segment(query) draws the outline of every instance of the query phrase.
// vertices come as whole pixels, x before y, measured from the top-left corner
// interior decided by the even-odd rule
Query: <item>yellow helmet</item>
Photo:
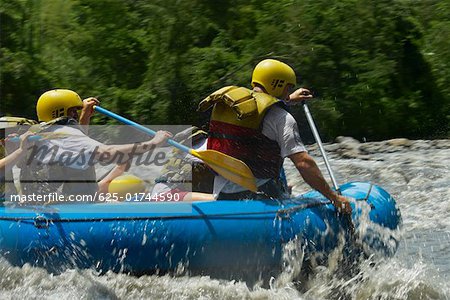
[[[67,116],[67,109],[74,107],[82,107],[83,103],[79,95],[75,92],[70,90],[64,89],[54,89],[46,92],[40,96],[37,103],[36,108],[38,119],[39,121],[46,122],[63,116]]]
[[[123,199],[127,199],[127,192],[131,197],[135,193],[140,193],[145,191],[145,185],[144,181],[140,178],[134,175],[130,174],[124,174],[113,179],[110,183],[108,187],[108,192],[112,194],[113,193],[117,193],[117,196]]]
[[[284,63],[277,60],[271,59],[265,59],[257,64],[253,72],[252,79],[252,85],[254,88],[256,83],[260,85],[271,95],[278,98],[282,96],[285,88],[288,84],[296,85],[296,76],[294,70],[288,65]]]

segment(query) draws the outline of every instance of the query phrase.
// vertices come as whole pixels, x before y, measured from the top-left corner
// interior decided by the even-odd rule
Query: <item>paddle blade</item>
[[[256,181],[254,176],[252,172],[246,164],[240,160],[227,155],[218,151],[212,150],[196,151],[191,148],[190,154],[202,160],[203,161],[216,172],[225,178],[233,182],[242,186],[251,191],[256,192],[257,190]]]

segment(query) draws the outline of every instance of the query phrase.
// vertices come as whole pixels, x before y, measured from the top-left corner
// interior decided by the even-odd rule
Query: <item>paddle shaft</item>
[[[171,139],[168,139],[167,143],[186,153],[190,154],[200,159],[221,176],[254,192],[257,192],[256,180],[250,168],[243,162],[237,159],[215,150],[206,150],[198,151],[189,148]],[[134,122],[98,106],[94,106],[95,110],[103,114],[113,118],[123,123],[131,126],[152,136],[153,136],[157,133],[152,130]]]
[[[304,100],[302,103],[304,110],[305,114],[311,129],[315,139],[318,145],[323,158],[327,169],[331,179],[333,186],[340,195],[340,190],[330,165],[324,148],[319,134],[309,109],[308,106]]]
[[[327,157],[325,150],[322,144],[320,136],[316,127],[314,121],[307,105],[305,101],[303,101],[302,104],[309,124],[313,133],[315,139],[318,145],[323,158],[327,169],[331,179],[333,186],[340,196],[342,194],[335,178]],[[352,219],[351,214],[345,214],[344,218],[348,224],[349,228],[349,232],[352,237],[354,237],[355,228]]]
[[[42,139],[43,137],[39,135],[32,135],[34,136],[29,136],[27,139],[27,140],[32,141],[36,141]],[[20,137],[16,136],[17,137],[8,138],[7,141],[16,143],[19,142],[20,142]]]
[[[97,111],[105,115],[115,119],[123,123],[134,127],[135,128],[152,136],[156,136],[156,132],[154,130],[150,129],[130,120],[114,113],[108,110],[98,106],[94,106],[95,111]],[[177,142],[172,139],[167,139],[167,143],[173,146],[186,153],[191,153],[191,149]]]

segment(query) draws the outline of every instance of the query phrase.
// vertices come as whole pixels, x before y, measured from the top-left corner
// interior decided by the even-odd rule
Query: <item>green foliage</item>
[[[149,124],[200,124],[207,119],[196,111],[197,103],[211,92],[225,85],[249,86],[252,68],[260,60],[267,57],[278,58],[290,64],[297,71],[299,85],[312,88],[321,100],[310,105],[323,136],[329,140],[340,134],[373,140],[400,136],[418,138],[449,136],[450,110],[450,4],[446,1],[430,0],[413,6],[410,1],[390,0],[345,0],[332,2],[324,0],[285,0],[281,1],[239,0],[146,1],[86,0],[8,0],[0,3],[0,44],[1,113],[35,118],[34,104],[43,91],[58,87],[74,89],[83,97],[97,96],[104,106],[139,122]],[[308,127],[300,109],[293,108],[302,130]],[[114,122],[97,115],[93,122]]]

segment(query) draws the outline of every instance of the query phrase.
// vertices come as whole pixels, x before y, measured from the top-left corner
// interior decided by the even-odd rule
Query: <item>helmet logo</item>
[[[273,79],[271,83],[272,88],[274,89],[283,87],[285,83],[285,80],[277,79]]]
[[[64,116],[64,108],[59,108],[61,109],[57,109],[53,111],[52,112],[52,116],[53,118],[57,118],[63,116]]]

